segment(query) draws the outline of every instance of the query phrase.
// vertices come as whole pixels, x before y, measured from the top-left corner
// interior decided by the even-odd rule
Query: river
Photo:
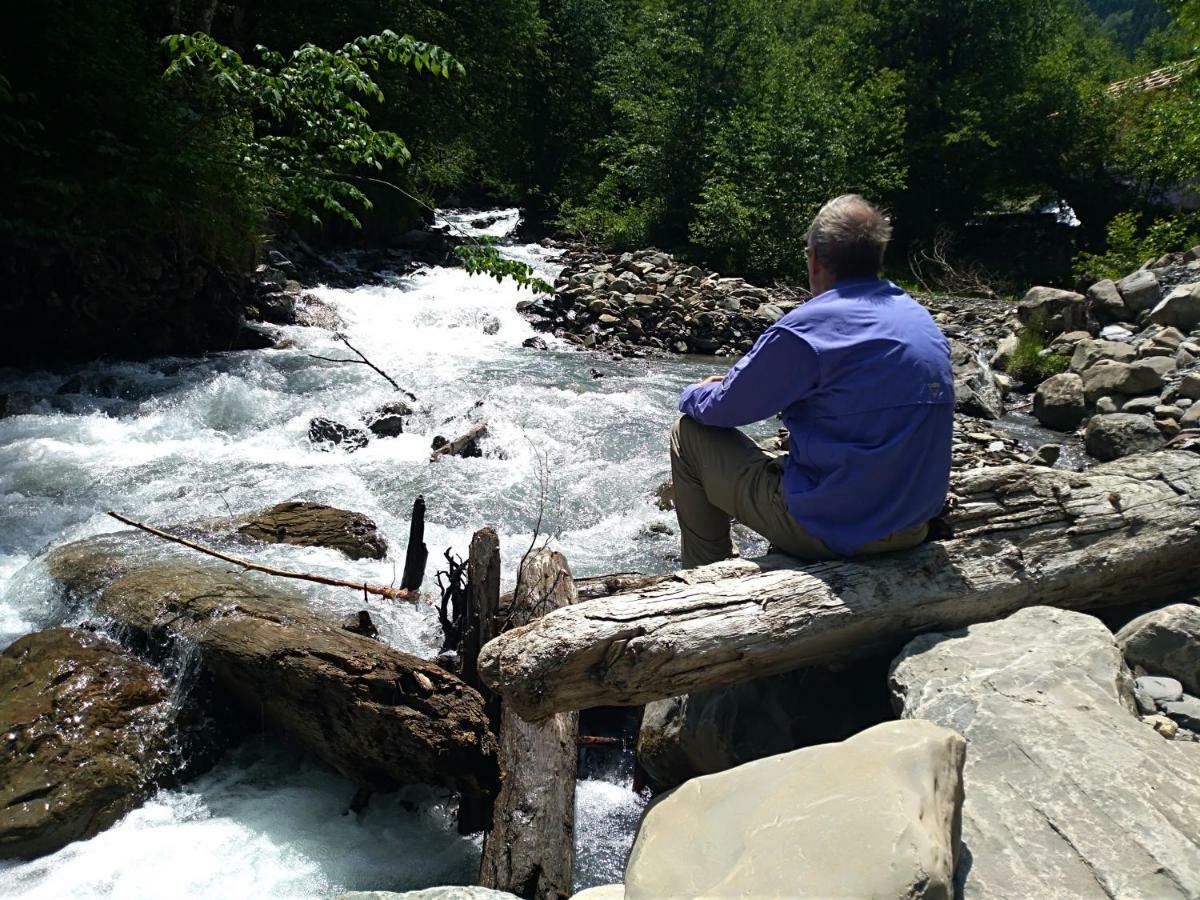
[[[682,386],[717,369],[705,360],[613,361],[548,338],[546,352],[521,347],[535,333],[514,308],[525,293],[455,268],[431,268],[382,286],[314,291],[342,316],[349,340],[420,399],[418,411],[401,437],[374,440],[356,453],[320,451],[308,441],[308,422],[316,415],[358,425],[368,411],[397,397],[389,384],[366,366],[316,360],[349,355],[330,333],[317,328],[285,328],[288,348],[133,362],[100,362],[58,372],[0,373],[0,392],[28,394],[32,411],[0,420],[0,647],[31,631],[68,621],[72,614],[56,605],[36,555],[56,544],[118,529],[107,509],[160,525],[252,512],[291,499],[313,500],[365,513],[376,521],[392,547],[386,561],[350,561],[330,550],[268,545],[255,557],[276,565],[389,584],[402,564],[409,510],[417,493],[427,498],[428,589],[448,547],[463,555],[473,530],[491,524],[500,534],[505,581],[510,584],[539,516],[578,576],[614,571],[664,571],[679,562],[673,515],[656,509],[652,492],[668,475],[666,436]],[[196,782],[161,793],[107,831],[40,860],[0,865],[0,895],[7,897],[215,898],[331,897],[346,889],[404,889],[472,881],[477,871],[480,840],[456,835],[447,796],[419,788],[375,799],[361,817],[341,815],[355,789],[349,781],[260,739],[250,739]],[[643,801],[615,767],[610,775],[580,781],[577,804],[577,884],[618,881]],[[372,606],[384,640],[401,649],[431,657],[441,640],[432,607]],[[428,461],[431,438],[451,431],[476,404],[489,429],[483,458]],[[446,213],[459,229],[503,237],[518,224],[518,210]],[[307,592],[312,605],[335,615],[361,608],[361,597],[315,586]],[[503,252],[531,264],[549,281],[558,271],[554,250],[512,243]],[[55,393],[69,376],[79,376],[82,394]]]

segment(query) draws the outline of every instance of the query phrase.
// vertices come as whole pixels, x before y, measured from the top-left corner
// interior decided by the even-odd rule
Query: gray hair
[[[882,268],[883,257],[892,232],[888,218],[875,206],[858,194],[846,194],[827,202],[816,215],[806,235],[807,245],[828,269],[840,278],[877,276]]]

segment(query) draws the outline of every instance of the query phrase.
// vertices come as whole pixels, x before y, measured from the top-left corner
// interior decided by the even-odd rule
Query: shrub
[[[1115,216],[1108,224],[1105,251],[1098,254],[1083,251],[1076,256],[1074,263],[1075,277],[1085,280],[1109,278],[1117,280],[1142,266],[1147,260],[1154,259],[1166,253],[1190,248],[1200,242],[1200,214],[1190,213],[1156,220],[1139,235],[1137,213],[1125,212]]]

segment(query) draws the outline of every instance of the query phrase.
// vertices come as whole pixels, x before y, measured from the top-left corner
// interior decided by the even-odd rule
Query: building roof
[[[1109,85],[1107,93],[1114,94],[1126,91],[1151,92],[1171,87],[1178,82],[1200,61],[1200,56],[1152,71],[1144,75],[1118,81]]]

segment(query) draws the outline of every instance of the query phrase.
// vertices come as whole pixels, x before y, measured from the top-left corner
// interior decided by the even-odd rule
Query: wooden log
[[[349,630],[310,611],[303,596],[217,563],[157,562],[143,564],[125,557],[103,572],[96,566],[111,557],[102,538],[57,548],[46,559],[48,573],[74,597],[94,596],[95,621],[159,655],[180,647],[192,652],[258,731],[265,726],[298,743],[363,788],[385,791],[410,782],[445,784],[468,795],[493,796],[499,781],[496,746],[480,694],[436,665]]]
[[[1078,609],[1165,598],[1200,587],[1200,455],[1183,451],[1162,451],[1128,457],[1079,473],[1021,465],[972,470],[956,475],[951,485],[957,506],[945,517],[954,535],[895,555],[803,565],[778,555],[755,561],[731,561],[679,574],[670,582],[565,608],[501,636],[483,650],[478,667],[485,681],[526,718],[599,705],[632,705],[898,646],[917,632],[951,628],[1002,617],[1025,606],[1046,605]]]
[[[447,456],[479,456],[478,447],[478,440],[486,435],[488,429],[486,423],[481,423],[473,426],[465,433],[436,447],[430,457],[431,461],[436,461]]]
[[[485,840],[479,884],[533,900],[558,900],[572,894],[573,835],[579,715],[575,712],[558,713],[533,724],[522,719],[511,707],[502,706],[499,740],[502,777],[500,790],[495,802],[492,827]],[[544,549],[527,557],[523,563],[519,591],[509,611],[509,624],[520,627],[544,614],[575,602],[577,596],[567,562],[561,553]]]
[[[414,502],[410,523],[410,531],[404,568],[400,588],[407,591],[418,591],[423,581],[425,568],[428,560],[428,548],[424,541],[425,519],[426,506],[423,496],[419,495]]]

